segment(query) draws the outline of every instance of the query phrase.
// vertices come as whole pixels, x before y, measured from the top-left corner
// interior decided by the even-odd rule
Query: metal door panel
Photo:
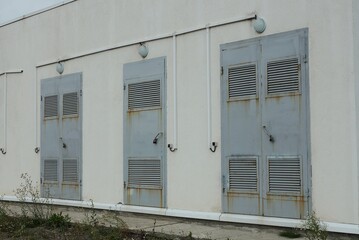
[[[264,172],[264,178],[267,183],[263,195],[263,215],[270,216],[296,218],[304,218],[309,208],[308,197],[309,187],[307,178],[308,168],[307,116],[306,101],[307,88],[306,73],[306,65],[303,60],[306,54],[305,47],[306,31],[296,31],[270,38],[264,38],[262,42],[263,49],[262,54],[262,71],[264,78],[262,120],[262,128],[266,126],[266,131],[262,131],[262,137],[263,141],[262,148],[263,156],[266,161]],[[287,170],[287,174],[283,174],[279,177],[286,180],[283,185],[292,180],[290,174],[300,174],[300,185],[295,192],[271,192],[269,188],[270,171],[269,167],[269,159],[276,159],[281,168]],[[268,89],[270,76],[272,70],[268,67],[270,63],[281,64],[276,70],[274,79],[279,79],[276,86],[277,90],[270,94]],[[290,170],[291,166],[287,164],[288,156],[296,156],[300,161],[300,170]],[[268,133],[273,136],[274,141],[269,141]],[[296,58],[295,62],[291,61]]]
[[[48,79],[46,80],[42,80],[41,89],[41,147],[41,172],[42,178],[41,191],[43,197],[53,197],[61,195],[61,189],[59,185],[59,174],[60,150],[58,147],[58,141],[60,134],[60,115],[59,111],[60,99],[58,88],[58,85],[56,79]],[[57,107],[56,112],[56,116],[54,116],[54,110],[50,117],[45,117],[45,103],[56,95]],[[56,173],[56,177],[45,178],[49,171]],[[56,161],[56,164],[51,164],[51,161]],[[56,166],[56,170],[52,170]]]
[[[237,161],[238,166],[248,159],[257,159],[261,152],[260,131],[258,127],[260,124],[260,106],[258,88],[258,55],[260,51],[258,40],[235,45],[228,44],[222,47],[222,56],[223,75],[221,87],[222,99],[222,159],[225,159],[222,166],[224,179],[223,194],[223,208],[224,212],[228,212],[258,215],[260,211],[261,198],[260,200],[259,181],[256,182],[256,191],[250,191],[235,187],[231,187],[231,179],[238,178],[239,185],[245,184],[246,178],[246,171],[231,170],[230,161]],[[256,161],[256,170],[258,173],[259,165],[259,161]],[[231,75],[232,69],[239,69],[234,72],[233,78]],[[248,70],[248,66],[252,66],[252,70]],[[252,72],[252,75],[247,73]]]
[[[308,148],[308,133],[309,129],[307,103],[308,99],[307,92],[307,30],[303,29],[260,38],[222,45],[221,50],[221,61],[223,73],[221,87],[222,155],[223,193],[222,204],[224,212],[270,216],[294,218],[303,218],[310,207],[310,190]],[[249,88],[253,83],[243,84],[242,79],[231,85],[230,69],[234,67],[248,66],[254,63],[256,64],[258,82],[257,87],[257,95],[253,95],[254,89]],[[248,80],[249,67],[235,72],[236,76],[244,74],[243,79]],[[253,183],[257,181],[257,191],[253,191]],[[257,167],[255,163],[253,159],[257,159]],[[257,171],[257,179],[254,172]]]
[[[133,205],[157,207],[165,207],[165,148],[166,144],[165,119],[164,107],[165,101],[164,87],[165,81],[165,58],[157,58],[124,65],[124,83],[125,87],[124,102],[124,114],[125,118],[124,123],[124,165],[125,187],[124,191],[126,204]]]
[[[41,80],[42,107],[41,116],[41,162],[42,196],[64,199],[81,200],[81,186],[82,142],[82,108],[81,89],[82,83],[81,74],[71,74],[48,79]],[[77,114],[69,115],[63,115],[63,95],[75,91],[78,95],[77,110]],[[45,117],[45,111],[46,97],[56,94],[58,100],[57,117]],[[57,176],[56,181],[50,181],[46,180],[45,162],[49,159],[57,159]],[[64,181],[64,169],[72,174],[76,172],[77,176],[70,181]],[[72,169],[64,165],[65,159],[76,159],[76,166],[72,164]]]

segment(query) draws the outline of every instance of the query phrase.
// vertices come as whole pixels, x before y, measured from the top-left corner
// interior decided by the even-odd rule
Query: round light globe
[[[63,64],[59,62],[56,67],[56,71],[60,74],[62,74],[64,70],[64,68]]]
[[[143,44],[139,47],[138,51],[139,55],[143,58],[146,58],[147,54],[148,56],[149,51],[147,47]]]
[[[254,20],[253,26],[256,32],[258,33],[262,33],[264,32],[266,28],[266,24],[264,20],[265,19],[260,18],[256,18],[258,19]]]

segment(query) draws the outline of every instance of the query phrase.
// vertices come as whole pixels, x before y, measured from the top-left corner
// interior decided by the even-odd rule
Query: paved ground
[[[128,228],[132,229],[150,231],[162,232],[163,233],[187,236],[191,233],[194,238],[203,238],[223,240],[272,240],[289,239],[278,235],[285,229],[281,228],[268,227],[255,225],[236,224],[232,223],[226,223],[211,221],[201,221],[203,220],[196,221],[191,219],[175,218],[140,214],[124,213],[119,213],[122,220],[127,224]],[[83,211],[75,208],[65,208],[61,207],[61,211],[70,215],[71,218],[77,221],[81,221],[83,215]],[[330,234],[328,240],[348,240],[359,239],[359,236],[336,234]],[[98,217],[106,220],[108,211],[98,211]],[[306,239],[303,237],[296,239],[301,240]]]
[[[191,219],[175,218],[159,216],[116,212],[122,221],[126,224],[129,229],[152,231],[183,236],[187,236],[190,234],[195,238],[202,238],[224,240],[274,240],[289,239],[278,235],[285,229],[279,228],[269,227],[254,225],[249,225],[208,221],[196,221]],[[82,222],[87,217],[93,215],[102,222],[107,224],[115,222],[116,218],[113,217],[113,212],[99,210],[75,208],[73,207],[56,207],[55,211],[58,212],[69,215],[73,221]],[[348,240],[359,239],[357,235],[330,234],[328,240]],[[302,240],[305,239],[304,237],[296,239]],[[17,206],[12,209],[19,208]]]

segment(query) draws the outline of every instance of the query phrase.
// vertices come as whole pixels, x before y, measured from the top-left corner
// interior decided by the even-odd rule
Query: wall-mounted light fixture
[[[140,46],[138,50],[139,55],[143,58],[147,58],[145,57],[147,56],[149,52],[148,48],[144,43],[140,43]]]
[[[64,70],[64,65],[60,62],[58,62],[56,66],[56,71],[60,74],[62,74]]]
[[[256,32],[258,33],[262,33],[264,32],[266,28],[266,24],[263,18],[257,17],[256,18],[253,23],[253,27]]]

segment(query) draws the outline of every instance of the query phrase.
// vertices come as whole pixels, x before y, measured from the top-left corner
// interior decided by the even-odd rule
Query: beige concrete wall
[[[266,20],[267,28],[264,35],[304,28],[309,28],[309,64],[311,147],[313,171],[313,207],[321,218],[328,221],[344,223],[358,223],[358,168],[356,123],[357,117],[354,77],[359,76],[357,68],[354,76],[354,64],[353,46],[358,37],[353,37],[353,17],[359,14],[352,9],[352,3],[357,7],[356,1],[264,0],[227,0],[169,1],[147,0],[125,1],[111,0],[105,1],[87,0],[78,1],[0,28],[0,72],[20,68],[24,70],[23,74],[8,76],[8,153],[0,156],[0,193],[12,195],[20,180],[20,173],[27,172],[37,181],[40,177],[40,157],[34,152],[40,129],[39,108],[35,116],[35,106],[39,106],[40,80],[58,75],[54,65],[36,68],[36,65],[132,41],[140,41],[147,38],[235,18],[244,17],[257,13]],[[177,38],[178,70],[178,150],[175,154],[168,151],[167,165],[168,185],[167,201],[169,208],[198,211],[221,212],[221,167],[220,148],[215,154],[208,151],[207,132],[206,48],[205,30],[189,34]],[[64,62],[65,73],[83,72],[83,198],[105,203],[123,202],[123,156],[122,135],[123,89],[122,68],[124,63],[141,60],[135,45]],[[211,29],[211,65],[213,141],[220,142],[220,71],[219,45],[225,43],[261,36],[252,29],[252,22],[248,21]],[[147,58],[167,56],[167,137],[169,144],[173,138],[173,117],[172,38],[147,43],[150,51]],[[0,106],[0,136],[3,135],[2,122],[2,106]],[[0,76],[0,88],[2,88],[4,76]],[[0,90],[0,100],[3,96],[3,89]]]

